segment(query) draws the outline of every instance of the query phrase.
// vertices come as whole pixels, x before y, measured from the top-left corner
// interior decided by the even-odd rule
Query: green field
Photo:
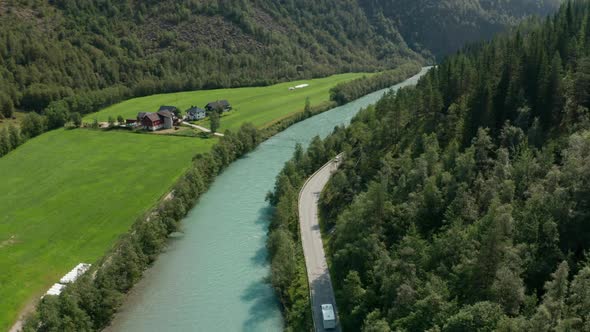
[[[329,90],[336,84],[372,74],[350,73],[331,76],[326,78],[284,83],[266,87],[254,87],[230,89],[205,90],[156,95],[131,99],[127,101],[114,105],[99,112],[84,117],[84,122],[92,122],[95,118],[99,121],[107,121],[110,115],[116,119],[119,114],[126,118],[135,118],[138,112],[156,112],[161,105],[168,105],[175,106],[184,111],[193,105],[203,107],[209,102],[226,98],[235,109],[222,117],[220,131],[238,129],[244,122],[249,122],[258,127],[262,127],[286,116],[303,110],[306,98],[309,97],[312,105],[318,105],[329,100]],[[287,88],[304,83],[308,83],[309,87],[291,91]],[[208,120],[203,123],[208,126]]]
[[[114,132],[105,132],[85,130],[57,130],[42,135],[29,141],[0,160],[1,181],[0,190],[0,331],[7,330],[25,304],[41,295],[64,274],[80,262],[94,262],[105,254],[120,234],[125,233],[133,222],[160,199],[190,164],[192,158],[196,153],[208,151],[216,140]]]

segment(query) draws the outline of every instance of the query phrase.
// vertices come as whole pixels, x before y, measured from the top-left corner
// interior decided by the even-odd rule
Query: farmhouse
[[[198,107],[192,106],[187,112],[187,120],[192,121],[194,121],[202,119],[206,117],[206,112],[205,110]]]
[[[158,117],[159,116],[163,123],[163,127],[164,129],[168,129],[172,128],[176,117],[172,112],[165,110],[161,110],[157,112]]]
[[[163,128],[163,121],[157,113],[144,113],[142,117],[140,112],[139,116],[137,117],[141,119],[141,123],[146,130],[155,131],[160,129]]]
[[[161,129],[169,129],[173,127],[176,116],[171,112],[167,110],[160,110],[159,112],[153,113],[139,112],[137,118],[138,122],[147,130],[151,131],[155,131]]]
[[[227,100],[219,100],[217,101],[208,103],[205,107],[205,110],[209,113],[215,111],[221,112],[225,112],[229,111],[233,108]]]

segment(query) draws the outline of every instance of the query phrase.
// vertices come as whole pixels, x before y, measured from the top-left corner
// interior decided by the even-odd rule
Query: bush
[[[21,130],[22,134],[28,138],[32,138],[41,134],[46,131],[47,127],[47,119],[44,117],[34,112],[31,112],[26,114],[23,118],[21,122]]]
[[[0,116],[2,116],[5,118],[10,118],[13,116],[14,110],[14,105],[13,101],[10,96],[9,96],[5,93],[0,91]]]

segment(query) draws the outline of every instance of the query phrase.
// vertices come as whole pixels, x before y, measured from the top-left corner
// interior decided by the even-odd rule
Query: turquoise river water
[[[256,150],[235,162],[219,176],[182,223],[182,234],[172,239],[168,247],[129,295],[108,331],[282,331],[283,322],[279,304],[270,285],[266,282],[269,272],[265,243],[271,208],[265,200],[265,195],[273,188],[276,177],[285,163],[291,158],[296,143],[301,143],[305,147],[315,135],[327,136],[335,126],[347,124],[360,109],[376,102],[386,90],[381,90],[296,124],[261,144]],[[415,84],[420,76],[427,72],[427,67],[420,73],[393,88]]]

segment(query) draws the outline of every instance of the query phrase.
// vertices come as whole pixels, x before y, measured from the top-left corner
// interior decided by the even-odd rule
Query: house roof
[[[205,110],[198,107],[192,107],[186,112],[189,113],[198,113],[205,112]]]
[[[206,106],[207,108],[212,109],[224,109],[229,107],[230,105],[228,101],[226,100],[219,100],[217,101],[208,103]]]
[[[143,119],[143,117],[148,113],[146,112],[139,112],[137,117],[139,118],[137,119],[141,119],[139,120]]]
[[[178,109],[174,106],[162,106],[159,108],[159,112],[162,111],[166,111],[173,112]]]
[[[144,118],[146,118],[151,121],[154,122],[154,121],[158,121],[160,120],[160,116],[156,113],[147,113]]]
[[[218,102],[211,102],[209,103],[204,107],[209,108],[213,108],[213,109],[218,107]]]
[[[158,115],[163,117],[174,118],[174,114],[171,112],[167,110],[162,110],[164,111],[158,111],[157,114]]]

